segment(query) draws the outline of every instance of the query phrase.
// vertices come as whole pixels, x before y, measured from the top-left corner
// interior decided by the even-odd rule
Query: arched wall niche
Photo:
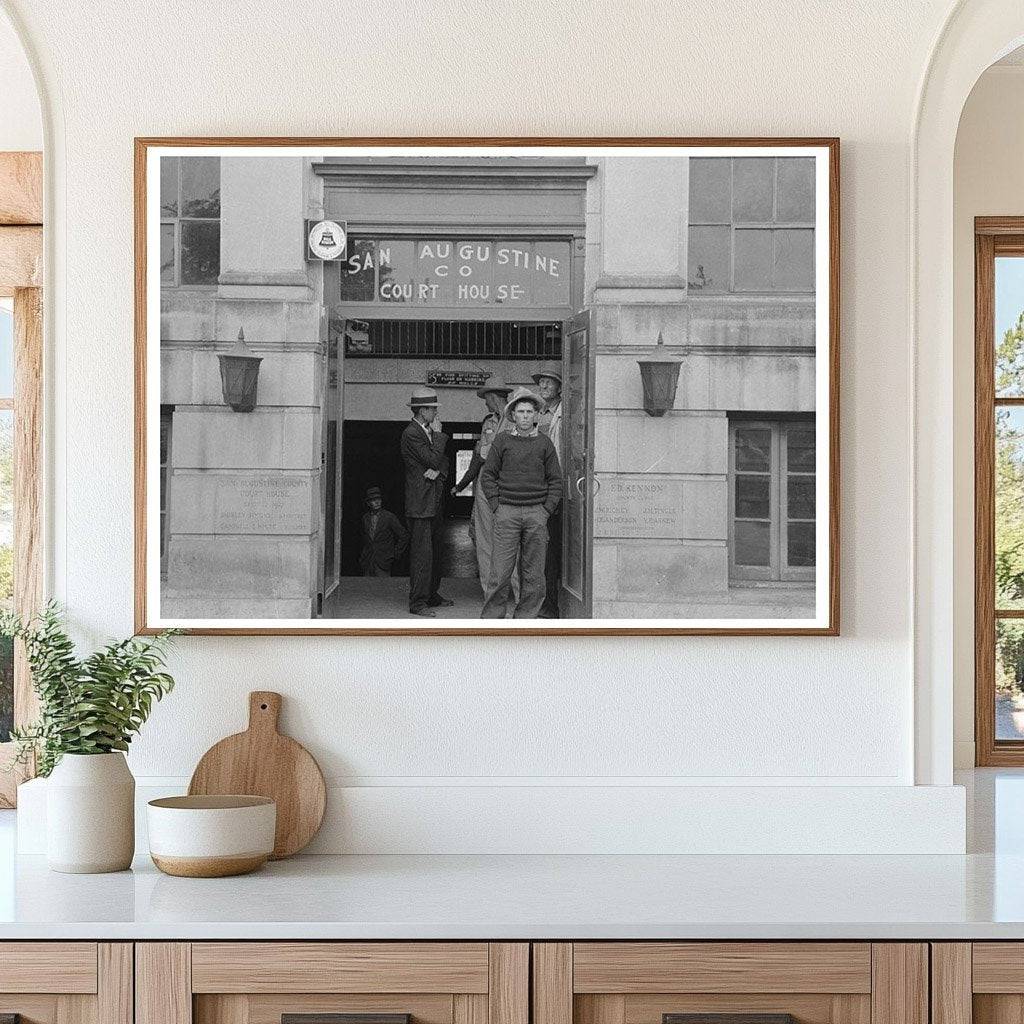
[[[975,83],[989,66],[1024,42],[1024,5],[1018,0],[961,0],[952,9],[938,37],[923,76],[912,130],[910,179],[913,187],[909,228],[913,260],[910,319],[914,384],[914,492],[915,496],[914,579],[915,780],[918,784],[947,785],[952,782],[953,762],[954,600],[954,429],[953,404],[954,319],[953,159],[959,119]]]

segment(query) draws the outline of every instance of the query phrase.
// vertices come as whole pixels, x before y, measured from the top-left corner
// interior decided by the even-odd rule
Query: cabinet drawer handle
[[[281,1015],[281,1024],[411,1024],[412,1015],[408,1013],[286,1013]],[[0,1020],[0,1024],[9,1024],[7,1022]]]
[[[786,1013],[664,1013],[662,1017],[662,1024],[798,1024],[792,1014]]]

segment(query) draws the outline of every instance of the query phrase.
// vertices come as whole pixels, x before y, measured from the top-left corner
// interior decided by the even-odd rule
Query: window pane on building
[[[815,220],[815,158],[797,157],[786,157],[777,159],[777,204],[776,221],[780,223],[802,223],[813,224]]]
[[[1010,256],[995,258],[995,301],[994,305],[995,349],[995,392],[997,397],[1024,397],[1024,258]]]
[[[995,692],[995,734],[997,740],[1024,740],[1024,624],[1018,620],[996,619]]]
[[[161,224],[160,233],[161,246],[160,250],[161,260],[160,276],[161,284],[173,285],[175,281],[175,267],[174,240],[175,228],[174,224]]]
[[[729,290],[730,238],[730,227],[690,226],[689,231],[688,262],[688,286],[692,291],[724,292]]]
[[[178,217],[178,179],[179,157],[160,157],[161,212],[161,217]]]
[[[772,231],[763,229],[736,229],[734,237],[735,250],[734,265],[734,276],[736,291],[769,291],[772,287]]]
[[[789,472],[812,472],[816,471],[815,452],[815,427],[799,427],[790,425],[787,430],[787,468]]]
[[[787,515],[789,519],[810,520],[815,519],[815,500],[816,484],[814,476],[789,474],[787,481]]]
[[[737,472],[769,472],[771,467],[771,432],[768,428],[746,427],[737,427],[735,431],[735,468]]]
[[[774,232],[775,251],[774,285],[776,290],[793,291],[812,291],[814,287],[814,232],[810,229],[780,229]]]
[[[733,167],[733,192],[732,219],[734,223],[770,223],[773,218],[774,158],[736,158]]]
[[[13,335],[14,331],[13,322],[13,300],[0,298],[0,397],[9,398],[13,397]]]
[[[220,270],[220,221],[180,221],[181,241],[180,270],[182,285],[216,285]]]
[[[731,158],[724,157],[689,159],[689,220],[691,224],[729,224],[731,217]]]
[[[790,522],[787,526],[787,564],[791,567],[813,567],[815,563],[815,541],[816,527],[814,523],[806,522]]]
[[[736,565],[766,567],[770,565],[770,522],[736,520],[734,527],[735,559]]]
[[[340,263],[340,301],[369,302],[373,301],[375,292],[375,270],[377,258],[375,243],[369,239],[349,240],[347,259]]]
[[[767,475],[761,476],[740,475],[736,477],[735,512],[737,518],[754,519],[767,519],[770,515],[770,479]]]
[[[995,436],[995,607],[1003,609],[1024,609],[1024,409],[1017,407],[996,409]]]
[[[181,157],[181,217],[220,218],[220,157]]]

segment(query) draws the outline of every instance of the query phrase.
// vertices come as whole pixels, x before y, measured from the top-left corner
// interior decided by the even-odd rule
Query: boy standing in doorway
[[[445,480],[448,472],[448,458],[445,452],[448,439],[440,430],[437,422],[438,396],[432,388],[420,387],[414,390],[409,403],[414,416],[401,435],[400,449],[405,467],[405,510],[411,533],[409,610],[412,614],[436,618],[435,607],[450,606],[454,603],[439,593],[444,517]]]
[[[495,517],[488,594],[481,618],[504,618],[512,576],[518,556],[521,575],[520,596],[514,612],[515,618],[537,618],[546,595],[545,560],[548,539],[547,521],[562,499],[562,480],[558,457],[550,438],[538,431],[537,420],[544,408],[543,400],[527,388],[517,388],[505,408],[505,415],[513,424],[513,431],[495,436],[480,476],[481,486]]]
[[[362,518],[363,540],[360,563],[364,576],[381,577],[390,577],[394,563],[406,549],[410,535],[395,515],[383,507],[383,495],[380,487],[372,486],[366,489],[365,500],[367,509]]]

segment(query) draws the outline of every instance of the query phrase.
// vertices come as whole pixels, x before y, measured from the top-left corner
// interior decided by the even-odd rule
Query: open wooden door
[[[592,507],[596,484],[594,473],[594,359],[590,310],[584,310],[565,322],[563,332],[563,464],[564,486],[563,509],[563,559],[560,603],[562,618],[592,618]]]

